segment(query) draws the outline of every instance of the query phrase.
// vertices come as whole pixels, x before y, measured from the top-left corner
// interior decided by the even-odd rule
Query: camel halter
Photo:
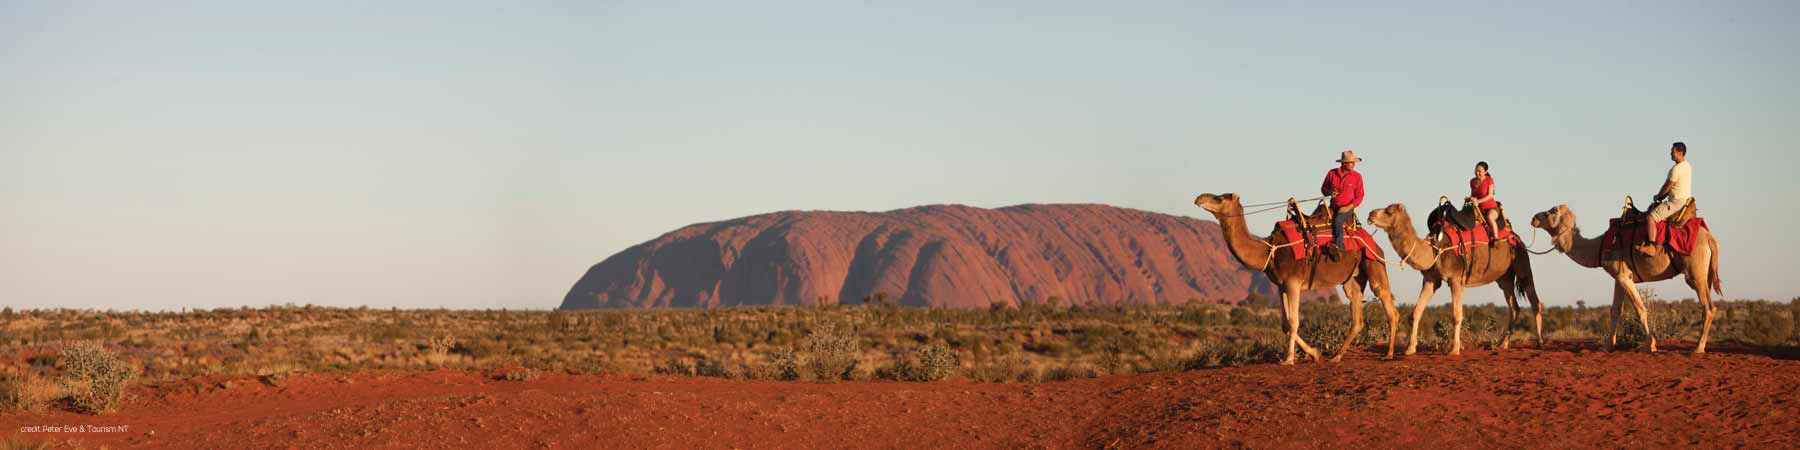
[[[1533,234],[1531,243],[1527,244],[1524,249],[1529,253],[1536,255],[1542,255],[1550,253],[1556,250],[1554,246],[1541,252],[1533,250],[1529,247],[1535,247],[1535,241],[1538,230],[1538,227],[1532,226]]]

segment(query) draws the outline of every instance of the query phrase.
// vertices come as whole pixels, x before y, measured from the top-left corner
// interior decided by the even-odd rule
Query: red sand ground
[[[498,381],[484,373],[375,371],[297,376],[278,388],[247,378],[179,381],[141,387],[122,411],[98,417],[61,412],[0,416],[0,431],[37,440],[79,440],[88,448],[526,448],[537,449],[624,448],[691,449],[850,448],[1793,448],[1800,445],[1800,350],[1775,351],[1716,345],[1712,354],[1694,357],[1678,344],[1659,354],[1597,351],[1591,344],[1555,343],[1550,350],[1471,351],[1463,356],[1423,355],[1396,361],[1378,361],[1365,351],[1340,364],[1273,365],[1033,384],[856,382],[826,383],[748,381],[652,376],[543,374],[531,381]],[[121,433],[21,433],[21,426],[129,426]]]

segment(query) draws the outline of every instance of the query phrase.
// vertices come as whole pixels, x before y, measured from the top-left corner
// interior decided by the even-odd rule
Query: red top
[[[1352,169],[1343,169],[1342,167],[1329,170],[1320,191],[1324,195],[1333,196],[1333,205],[1338,207],[1345,206],[1359,207],[1364,198],[1364,190],[1361,174]]]
[[[1489,176],[1484,178],[1472,178],[1470,182],[1471,195],[1478,200],[1489,196],[1492,192],[1494,182],[1493,177]],[[1479,204],[1479,207],[1483,209],[1494,209],[1497,205],[1497,201],[1491,198],[1486,201]]]

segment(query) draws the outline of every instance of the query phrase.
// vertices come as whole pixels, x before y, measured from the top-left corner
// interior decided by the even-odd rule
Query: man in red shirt
[[[1322,194],[1333,198],[1331,203],[1336,213],[1332,226],[1333,240],[1332,249],[1335,253],[1344,251],[1343,240],[1343,227],[1353,218],[1354,209],[1360,205],[1364,198],[1364,189],[1361,175],[1354,170],[1357,163],[1363,160],[1354,154],[1354,150],[1344,150],[1339,157],[1340,168],[1329,170],[1321,188]]]

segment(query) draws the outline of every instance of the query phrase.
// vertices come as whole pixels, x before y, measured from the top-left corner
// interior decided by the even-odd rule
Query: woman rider
[[[1480,212],[1486,220],[1490,233],[1490,245],[1496,244],[1499,240],[1497,217],[1498,215],[1497,208],[1499,204],[1495,199],[1494,190],[1494,181],[1488,172],[1488,163],[1482,161],[1477,163],[1474,171],[1475,177],[1470,180],[1471,195],[1465,200],[1475,204]]]

